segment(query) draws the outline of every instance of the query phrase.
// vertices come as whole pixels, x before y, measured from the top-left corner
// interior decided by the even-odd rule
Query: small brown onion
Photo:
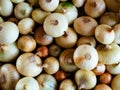
[[[97,49],[96,47],[99,57],[99,62],[103,63],[104,64],[110,65],[111,64],[115,64],[120,62],[120,49],[119,45],[115,43],[110,43],[112,44],[106,45],[106,46],[101,44],[97,46]]]
[[[63,48],[70,48],[74,47],[77,41],[77,33],[70,27],[68,27],[68,28],[64,35],[60,36],[61,37],[56,37],[55,40],[56,44]]]
[[[76,90],[77,88],[74,82],[70,79],[66,79],[64,80],[60,83],[59,90]]]
[[[56,80],[61,81],[67,78],[68,74],[63,70],[58,70],[55,74],[55,76]]]
[[[25,53],[21,54],[18,58],[16,62],[16,67],[18,71],[21,75],[26,76],[34,77],[38,75],[42,72],[42,61],[40,57],[32,53]]]
[[[106,84],[97,84],[93,90],[112,90],[112,88]]]
[[[97,66],[92,70],[95,74],[96,75],[101,75],[105,72],[106,68],[105,64],[98,62]]]
[[[98,25],[97,21],[93,18],[89,16],[82,16],[78,17],[78,18],[74,20],[73,26],[75,30],[78,34],[86,36],[90,36],[94,35],[96,26]]]
[[[75,72],[78,68],[75,64],[73,60],[73,57],[74,49],[70,48],[72,49],[66,49],[62,51],[59,57],[60,66],[64,71],[69,72]]]
[[[33,51],[36,47],[36,42],[32,36],[28,35],[26,35],[19,37],[19,38],[17,42],[17,45],[20,50],[24,52],[29,52]]]
[[[84,6],[84,10],[86,14],[94,18],[98,18],[99,17],[104,13],[106,8],[106,4],[104,0],[86,0],[86,2]]]
[[[81,69],[87,70],[91,70],[95,68],[97,66],[98,62],[98,54],[96,49],[92,46],[85,44],[81,45],[79,45],[75,50],[73,55],[73,59],[76,66]]]
[[[90,36],[81,36],[77,41],[77,46],[84,44],[86,44],[90,45],[94,47],[96,47],[96,41],[94,37]]]
[[[37,50],[36,55],[40,57],[43,57],[44,58],[48,56],[48,48],[45,46],[41,46],[37,48]]]
[[[34,37],[36,41],[39,45],[48,45],[52,43],[53,41],[53,37],[49,35],[47,35],[44,31],[43,27],[41,26],[40,26],[36,28],[35,32]]]
[[[106,72],[101,75],[100,76],[99,81],[104,84],[110,84],[112,79],[112,75],[110,73]]]
[[[15,90],[15,87],[17,83],[20,78],[20,74],[18,72],[16,68],[13,64],[3,64],[0,68],[0,86],[2,89],[3,90]]]
[[[49,48],[49,53],[51,56],[58,57],[59,56],[61,52],[61,48],[56,44],[51,44]]]
[[[53,57],[48,57],[44,60],[43,67],[46,73],[51,74],[55,74],[59,69],[59,62],[57,58]]]

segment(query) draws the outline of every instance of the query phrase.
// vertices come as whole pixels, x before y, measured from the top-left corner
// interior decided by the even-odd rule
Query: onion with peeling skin
[[[15,42],[18,38],[19,34],[19,30],[16,24],[12,22],[7,21],[0,24],[0,44],[10,44]]]
[[[66,49],[63,51],[61,53],[59,57],[60,66],[64,71],[69,72],[75,72],[78,68],[75,64],[73,60],[73,57],[74,49],[70,48],[72,49]]]
[[[81,16],[77,18],[74,20],[73,26],[75,31],[79,34],[85,36],[90,36],[94,35],[96,26],[98,25],[97,21],[93,18],[89,16]],[[86,28],[86,26],[87,26],[87,27]]]
[[[39,85],[36,79],[32,77],[24,77],[22,78],[18,81],[16,85],[15,90],[40,90],[39,87]]]
[[[57,86],[58,84],[56,80],[52,75],[44,73],[41,74],[36,77],[37,82],[38,81],[40,89],[38,90],[57,90]]]
[[[47,12],[42,10],[39,8],[35,9],[32,11],[32,16],[33,20],[39,24],[43,24],[44,21],[47,16],[51,14],[51,12]]]
[[[93,90],[112,90],[112,89],[109,85],[105,84],[97,84]]]
[[[20,74],[18,72],[16,68],[13,64],[3,64],[0,68],[0,86],[2,89],[3,90],[15,90],[15,87],[17,83],[20,78]]]
[[[101,44],[96,47],[99,57],[99,61],[102,63],[107,65],[119,63],[120,61],[120,49],[119,45],[115,43],[112,43],[108,45],[103,45]],[[107,57],[106,58],[106,56],[107,56]]]
[[[35,23],[33,19],[31,18],[24,18],[22,19],[18,22],[18,26],[20,34],[27,34],[32,33],[34,26],[35,28]]]
[[[32,36],[28,35],[24,35],[24,36],[19,37],[17,43],[18,48],[22,51],[25,52],[29,52],[33,51],[36,47],[36,42],[34,38]]]
[[[33,9],[32,5],[31,7],[29,3],[25,2],[20,2],[22,3],[18,3],[15,7],[14,10],[14,14],[16,18],[21,19],[26,18],[30,16]]]
[[[12,0],[0,0],[0,15],[3,16],[7,17],[11,15],[13,10],[13,5],[11,1]]]
[[[3,44],[0,44],[0,61],[3,62],[11,62],[15,60],[18,56],[20,52],[20,51],[17,46],[16,43],[11,43],[13,44],[4,45],[6,44],[1,45]]]
[[[74,82],[70,79],[66,79],[64,80],[60,83],[59,90],[76,90],[77,88]]]
[[[106,24],[99,24],[95,29],[95,37],[97,40],[98,41],[103,44],[109,44],[113,42],[115,38],[115,33],[112,27]]]
[[[77,41],[78,35],[77,37],[77,33],[72,29],[74,28],[69,27],[68,28],[64,35],[60,36],[61,37],[56,37],[55,40],[56,44],[63,48],[70,48],[74,47]]]
[[[78,10],[77,9],[72,3],[68,2],[61,2],[58,6],[56,10],[55,11],[55,12],[60,13],[64,15],[65,15],[66,19],[67,18],[69,25],[73,23],[73,21],[77,18],[78,14]]]
[[[20,55],[17,59],[16,63],[16,67],[18,71],[21,75],[26,76],[34,77],[38,75],[42,72],[43,68],[42,67],[42,61],[40,57],[32,53],[24,53]]]
[[[53,57],[47,57],[44,61],[42,66],[44,69],[46,73],[51,74],[55,74],[59,69],[59,62],[57,58]]]
[[[59,4],[59,0],[39,0],[39,6],[45,11],[53,11],[57,8]]]
[[[44,31],[43,27],[41,26],[40,26],[36,28],[35,32],[34,37],[36,41],[39,45],[48,45],[52,43],[53,41],[53,37],[49,35],[47,35]]]
[[[120,88],[120,74],[119,74],[114,77],[113,78],[111,82],[111,86],[112,90],[119,90]]]
[[[118,64],[106,65],[106,69],[110,74],[115,75],[120,74],[120,63],[116,63]]]
[[[73,59],[76,66],[81,69],[87,70],[91,70],[95,68],[97,66],[98,62],[98,55],[97,51],[94,47],[89,45],[83,44],[84,45],[79,45],[75,50],[73,55]]]
[[[78,90],[82,90],[85,89],[86,90],[93,89],[97,83],[97,78],[95,74],[93,74],[95,73],[90,70],[85,70],[81,69],[79,70],[75,73],[75,81],[77,85],[78,89]]]
[[[90,36],[81,36],[77,41],[77,46],[84,44],[86,44],[90,45],[94,47],[96,47],[96,41],[94,37]]]
[[[98,18],[99,17],[104,13],[106,8],[106,4],[104,0],[86,0],[86,2],[84,6],[84,10],[86,14],[94,18]]]
[[[63,35],[66,30],[67,32],[68,26],[68,22],[66,18],[63,14],[57,13],[53,13],[49,15],[45,18],[43,25],[44,30],[46,33],[47,34],[53,37],[59,37]]]

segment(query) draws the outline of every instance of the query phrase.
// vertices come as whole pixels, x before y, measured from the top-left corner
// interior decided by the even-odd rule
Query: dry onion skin
[[[89,16],[81,16],[77,18],[74,20],[73,26],[75,31],[79,34],[85,36],[90,36],[94,35],[96,26],[98,25],[97,21],[93,18]],[[87,26],[87,27],[86,28],[86,26]]]
[[[5,16],[6,17],[11,15],[13,10],[13,2],[12,4],[11,0],[0,0],[0,14],[1,16]]]
[[[98,55],[97,51],[93,46],[84,44],[83,45],[79,45],[75,50],[73,55],[73,59],[76,66],[81,69],[87,70],[91,70],[95,68],[97,66],[98,62]]]
[[[43,25],[44,30],[46,33],[47,34],[53,37],[59,37],[63,35],[65,31],[67,31],[68,26],[68,22],[66,18],[63,14],[57,13],[53,13],[49,15],[45,18]]]
[[[65,15],[66,19],[67,18],[69,25],[73,23],[73,21],[77,18],[78,14],[78,10],[77,9],[72,3],[66,2],[61,2],[58,6],[56,10],[55,11],[55,12],[60,13],[64,15]]]
[[[59,4],[59,0],[39,0],[39,5],[43,10],[48,11],[53,11],[57,8]]]
[[[81,70],[76,71],[75,76],[75,81],[77,85],[78,89],[79,90],[86,89],[90,89],[94,88],[97,83],[97,79],[95,74],[93,74],[95,73],[90,70],[85,70],[81,69]]]
[[[57,90],[57,82],[55,78],[51,75],[49,74],[43,73],[39,75],[36,77],[37,82],[38,81],[40,89],[38,90]]]
[[[61,47],[64,48],[70,48],[74,47],[77,41],[78,35],[77,37],[77,33],[72,29],[74,28],[69,27],[68,28],[64,35],[60,36],[61,37],[56,37],[55,40],[56,44]]]
[[[3,90],[15,90],[15,87],[17,83],[21,77],[19,72],[17,70],[15,66],[16,65],[10,64],[5,64],[1,66],[0,69],[0,86],[2,89]]]
[[[16,85],[15,90],[39,90],[39,85],[36,79],[32,77],[24,77],[22,78],[18,81]]]
[[[0,24],[0,44],[11,44],[15,42],[18,38],[19,36],[19,30],[16,24],[12,22],[7,21]]]
[[[11,62],[16,60],[16,59],[19,55],[20,51],[17,46],[16,43],[12,43],[12,44],[5,45],[4,43],[4,45],[0,44],[0,61],[3,62]]]
[[[66,79],[64,80],[60,83],[59,90],[76,90],[77,89],[75,83],[70,79]]]
[[[40,57],[32,53],[24,53],[20,55],[17,59],[16,63],[16,67],[18,71],[21,75],[26,76],[34,77],[38,75],[42,72],[43,68],[42,70],[42,61]]]
[[[119,45],[115,43],[112,43],[108,45],[103,45],[101,44],[97,46],[97,49],[96,47],[99,57],[99,61],[104,64],[108,65],[115,64],[120,62],[120,49]],[[106,58],[106,56],[107,56],[107,57]]]
[[[119,74],[114,77],[113,78],[111,82],[111,86],[112,90],[119,90],[120,88],[120,84],[119,86],[120,80],[120,74]]]
[[[93,18],[97,18],[101,16],[105,11],[106,7],[105,1],[103,0],[86,0],[86,2],[84,6],[84,10],[87,15],[93,17]]]

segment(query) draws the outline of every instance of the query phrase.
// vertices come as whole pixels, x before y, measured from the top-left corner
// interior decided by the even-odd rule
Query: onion
[[[86,0],[72,0],[73,3],[75,7],[79,8],[83,6]]]
[[[13,43],[17,40],[19,35],[19,31],[17,25],[16,24],[12,22],[7,21],[0,24],[0,44],[9,44]]]
[[[2,17],[0,15],[0,23],[3,23],[4,21]]]
[[[17,83],[20,78],[20,75],[16,69],[16,67],[12,64],[3,64],[0,68],[0,86],[2,89],[3,90],[15,90],[15,87]]]
[[[110,65],[111,64],[115,64],[119,62],[120,62],[120,49],[119,45],[115,44],[117,43],[112,43],[108,45],[106,45],[106,46],[101,44],[97,46],[97,49],[96,47],[99,57],[99,61],[104,64]],[[106,56],[107,56],[107,57],[106,58]]]
[[[38,81],[40,89],[38,90],[57,90],[57,86],[58,84],[56,80],[52,75],[43,73],[39,75],[38,75],[36,79]]]
[[[44,11],[39,8],[35,9],[32,11],[32,17],[34,21],[35,19],[35,23],[36,22],[39,24],[43,24],[44,21],[47,16],[51,14],[52,13]]]
[[[40,57],[35,55],[36,54],[30,53],[24,53],[20,55],[17,59],[16,63],[16,67],[18,71],[21,75],[26,76],[34,77],[38,75],[42,72],[42,61]]]
[[[55,74],[59,69],[59,63],[57,58],[53,57],[48,57],[44,60],[43,67],[46,73],[51,74]]]
[[[86,14],[94,18],[98,18],[99,17],[104,13],[106,8],[106,4],[104,0],[86,0],[86,2],[84,6],[84,10]]]
[[[60,83],[59,90],[76,90],[77,89],[75,83],[70,79],[66,79],[64,80]]]
[[[78,69],[73,60],[73,57],[74,49],[70,48],[72,49],[66,49],[62,51],[59,57],[60,66],[64,71],[69,72],[74,72]]]
[[[0,15],[7,17],[11,15],[13,10],[13,5],[11,1],[12,0],[0,0]]]
[[[59,4],[59,0],[39,0],[39,5],[43,10],[48,11],[53,11],[57,8]]]
[[[29,17],[33,9],[32,6],[28,5],[30,4],[26,2],[20,2],[22,3],[18,3],[15,7],[14,10],[14,14],[16,18],[21,19]]]
[[[114,77],[113,78],[111,82],[111,86],[112,90],[119,90],[120,88],[120,83],[119,85],[120,81],[120,74],[119,74]]]
[[[112,88],[106,84],[97,84],[93,90],[112,90]]]
[[[91,70],[95,68],[97,66],[98,62],[98,55],[97,51],[94,47],[89,45],[83,44],[84,45],[79,45],[75,50],[73,55],[73,59],[76,66],[81,69],[87,70]]]
[[[33,6],[39,6],[39,5],[38,1],[40,0],[26,0]]]
[[[97,21],[93,18],[89,16],[81,16],[76,19],[74,21],[73,25],[74,29],[78,34],[86,36],[90,36],[94,35],[96,26],[98,25]],[[86,26],[87,26],[87,27],[86,28]]]
[[[14,43],[6,45],[2,44],[4,45],[0,44],[0,61],[3,62],[11,62],[15,60],[18,56],[20,51],[17,46],[16,43]]]
[[[18,26],[20,34],[28,34],[32,32],[34,27],[35,27],[35,23],[32,18],[23,18],[25,19],[21,19],[18,23]]]
[[[22,78],[18,81],[16,85],[15,90],[39,90],[39,85],[36,79],[32,77],[24,77]]]
[[[68,26],[68,22],[66,18],[63,14],[57,13],[52,13],[52,14],[47,16],[44,21],[43,26],[45,32],[49,35],[53,37],[58,37],[63,35],[65,31],[67,31]]]
[[[70,27],[68,27],[68,28],[64,35],[60,36],[61,37],[56,37],[55,40],[56,44],[63,48],[70,48],[74,47],[77,41],[77,37],[78,37],[76,32]]]
[[[84,44],[86,44],[90,45],[94,47],[96,47],[96,41],[94,37],[92,36],[81,36],[77,41],[77,46]]]
[[[58,6],[56,10],[55,11],[55,12],[60,13],[64,15],[65,15],[66,19],[67,18],[69,25],[73,23],[73,21],[77,18],[78,14],[78,10],[77,9],[72,3],[68,2],[61,2]]]
[[[95,73],[90,70],[83,70],[82,69],[78,70],[75,74],[75,81],[78,87],[78,90],[87,89],[87,90],[90,89],[94,88],[97,83],[97,79],[95,74],[93,74]]]
[[[10,0],[14,3],[17,4],[21,2],[24,2],[26,0]]]
[[[24,52],[29,52],[33,51],[36,47],[36,42],[32,36],[28,35],[26,35],[19,37],[19,38],[17,42],[17,45],[20,50]]]

